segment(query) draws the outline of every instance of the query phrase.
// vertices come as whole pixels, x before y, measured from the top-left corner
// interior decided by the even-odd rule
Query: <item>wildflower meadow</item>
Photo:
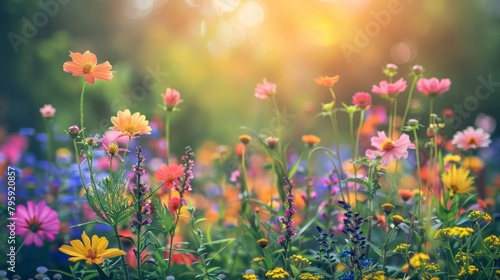
[[[1,253],[0,279],[168,279],[231,279],[327,279],[350,280],[389,279],[500,279],[500,142],[495,130],[497,116],[470,109],[472,99],[480,101],[486,91],[498,85],[491,76],[480,76],[481,88],[473,95],[460,89],[460,76],[474,75],[465,68],[459,74],[439,71],[441,60],[421,64],[416,57],[377,64],[380,70],[366,73],[371,79],[353,79],[332,61],[319,72],[295,64],[307,91],[291,80],[278,79],[276,73],[266,70],[245,78],[237,92],[223,93],[242,96],[232,104],[219,100],[210,100],[232,108],[214,107],[223,117],[209,127],[229,128],[226,135],[211,136],[199,123],[211,123],[211,117],[199,103],[186,84],[212,69],[193,68],[192,75],[183,81],[159,75],[144,76],[142,86],[133,87],[153,106],[130,102],[128,95],[114,92],[113,110],[106,109],[107,102],[96,102],[96,95],[106,95],[110,89],[121,89],[127,79],[133,77],[124,65],[137,58],[116,53],[107,58],[105,49],[90,49],[94,44],[90,38],[83,42],[74,41],[66,50],[54,45],[45,46],[58,61],[53,73],[39,72],[47,83],[57,83],[58,90],[72,96],[68,99],[46,98],[32,110],[23,112],[30,121],[44,124],[0,133],[1,194]],[[300,96],[303,110],[311,117],[303,119],[289,106]],[[242,5],[266,5],[255,0],[237,2]],[[386,10],[396,17],[398,11],[393,4]],[[363,61],[350,65],[363,72]],[[346,60],[346,46],[345,41],[339,50]],[[457,95],[464,106],[452,106]],[[294,84],[296,92],[292,94],[290,84]],[[346,84],[355,89],[346,92]],[[208,86],[205,95],[213,92]]]

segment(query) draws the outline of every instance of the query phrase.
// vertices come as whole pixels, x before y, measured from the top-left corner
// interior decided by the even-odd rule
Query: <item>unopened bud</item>
[[[71,138],[76,139],[78,137],[80,130],[78,126],[77,125],[73,125],[68,128],[68,134],[69,134]]]
[[[423,67],[420,65],[414,65],[412,69],[415,74],[422,74],[424,71]]]

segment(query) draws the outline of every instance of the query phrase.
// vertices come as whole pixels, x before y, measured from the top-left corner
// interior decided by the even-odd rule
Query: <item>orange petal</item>
[[[72,61],[68,61],[63,64],[63,71],[64,71],[68,73],[72,73],[74,77],[75,76],[81,76],[85,75],[83,71],[83,67]]]
[[[98,64],[97,63],[97,59],[96,55],[87,50],[87,51],[84,52],[83,57],[83,58],[85,62],[89,62],[93,64],[94,65]]]

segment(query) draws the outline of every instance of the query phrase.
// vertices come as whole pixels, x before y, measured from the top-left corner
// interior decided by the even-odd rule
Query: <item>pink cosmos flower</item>
[[[391,162],[394,158],[397,159],[404,158],[405,160],[408,156],[408,149],[415,149],[415,145],[409,140],[409,136],[403,133],[397,141],[393,141],[387,137],[384,131],[377,131],[378,137],[375,136],[371,138],[371,145],[378,149],[376,150],[372,150],[368,149],[365,153],[369,159],[374,159],[376,155],[381,156],[381,163],[385,166],[389,166]]]
[[[99,150],[104,150],[108,155],[108,162],[114,157],[118,158],[120,161],[124,161],[122,156],[118,153],[121,152],[128,152],[130,151],[124,148],[119,148],[117,144],[108,140],[108,138],[104,137],[100,138],[102,139],[97,140],[102,144]]]
[[[432,97],[443,94],[449,90],[451,83],[450,79],[443,79],[439,80],[436,78],[432,78],[428,79],[424,78],[420,78],[422,79],[419,79],[416,86],[417,86],[418,91],[427,96],[431,96]]]
[[[255,92],[255,96],[260,99],[266,99],[275,95],[276,91],[276,84],[268,82],[267,81],[264,77],[262,85],[261,83],[256,86]]]
[[[17,220],[16,234],[22,236],[26,245],[30,245],[33,243],[38,247],[42,247],[44,239],[52,241],[55,239],[55,235],[59,233],[60,227],[60,222],[56,212],[46,205],[45,201],[41,201],[37,204],[33,201],[28,201],[27,206],[21,205],[17,207],[15,216]]]
[[[457,148],[462,149],[466,151],[471,149],[475,149],[488,147],[491,142],[490,135],[489,133],[484,132],[484,130],[480,128],[475,129],[470,126],[464,130],[456,133],[453,137],[452,144]]]
[[[40,108],[39,110],[43,118],[49,119],[53,117],[55,115],[56,111],[56,109],[50,104],[45,104],[44,107]]]
[[[371,95],[369,93],[363,92],[357,92],[357,94],[356,92],[352,98],[352,101],[354,105],[364,110],[369,109],[372,103]]]
[[[174,107],[183,102],[182,98],[181,100],[180,98],[180,94],[177,90],[169,88],[166,88],[166,90],[165,94],[161,94],[162,97],[165,105],[168,111],[172,111],[174,108]]]
[[[393,83],[389,83],[386,81],[381,81],[378,86],[373,84],[372,91],[375,94],[391,97],[397,96],[400,92],[402,92],[407,89],[407,84],[405,80],[401,77],[399,80]]]

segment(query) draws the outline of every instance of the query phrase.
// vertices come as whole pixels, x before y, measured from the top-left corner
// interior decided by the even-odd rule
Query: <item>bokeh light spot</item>
[[[410,62],[414,60],[416,56],[416,49],[410,44],[406,42],[401,42],[392,46],[390,52],[391,57],[393,61],[397,64],[404,64]]]
[[[263,8],[259,3],[252,1],[247,1],[242,4],[238,12],[237,17],[240,22],[244,25],[249,27],[256,26],[262,23],[265,17],[265,13]]]

